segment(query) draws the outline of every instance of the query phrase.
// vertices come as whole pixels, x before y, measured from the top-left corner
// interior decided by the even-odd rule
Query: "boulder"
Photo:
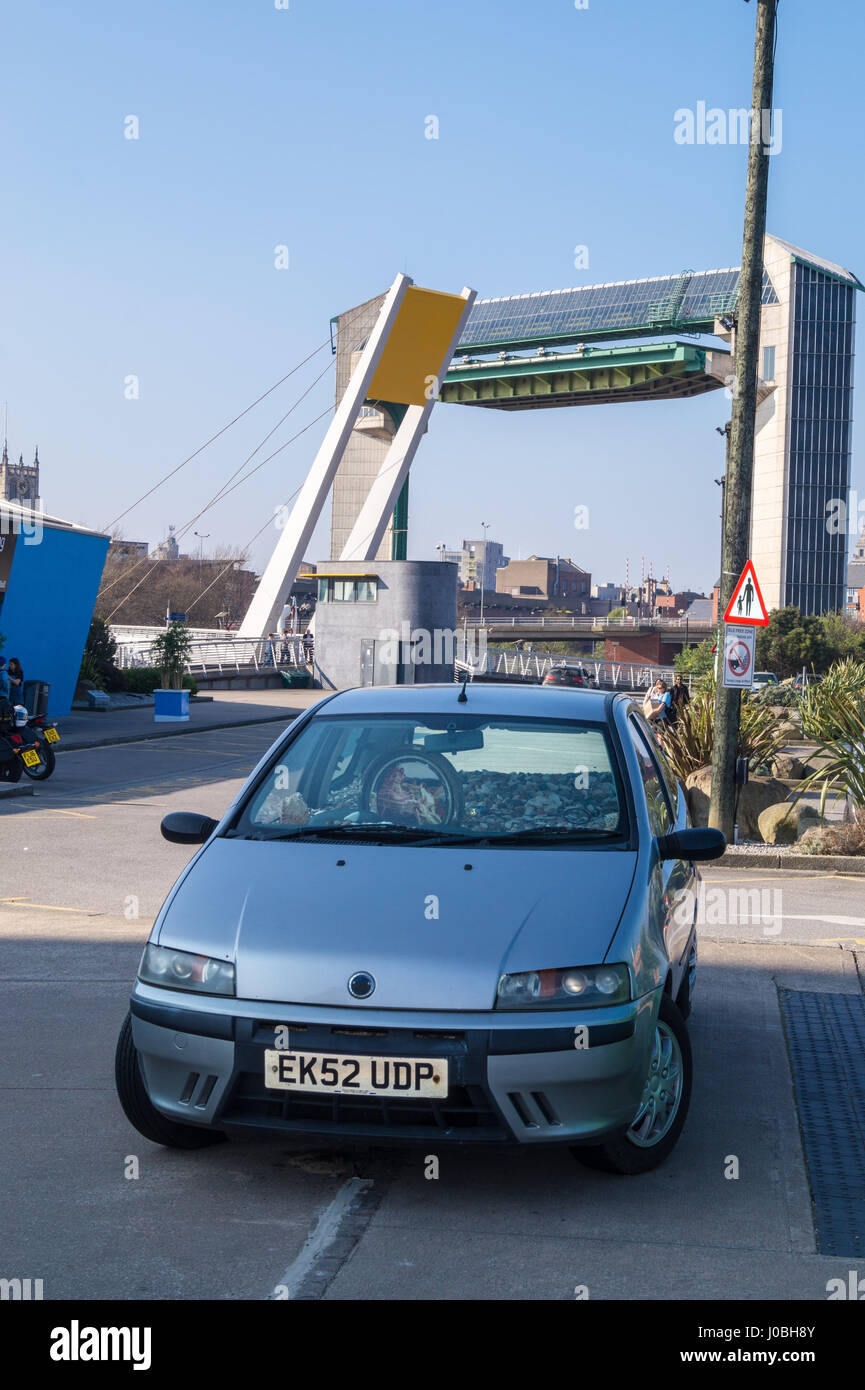
[[[712,769],[707,766],[696,770],[687,776],[685,783],[685,794],[693,826],[706,826],[708,822]]]
[[[771,773],[774,778],[796,780],[803,778],[806,774],[805,764],[799,759],[787,754],[780,753],[776,756],[771,765]]]
[[[803,736],[803,727],[800,721],[788,717],[778,725],[778,733],[783,740],[800,740]]]
[[[752,777],[746,785],[739,789],[737,820],[740,838],[750,840],[759,841],[761,837],[758,823],[760,814],[768,807],[784,802],[788,795],[788,789],[784,783],[772,777]]]
[[[760,812],[758,819],[758,827],[760,835],[766,844],[790,845],[796,842],[804,831],[813,827],[819,820],[819,815],[813,807],[799,803],[782,802],[771,805]]]

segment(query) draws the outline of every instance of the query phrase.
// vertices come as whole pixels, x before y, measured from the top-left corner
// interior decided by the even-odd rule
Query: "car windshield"
[[[267,770],[245,805],[232,832],[264,838],[333,832],[343,835],[381,833],[382,839],[454,837],[540,838],[594,841],[619,839],[628,832],[623,798],[606,725],[601,723],[461,715],[417,716],[314,717]]]

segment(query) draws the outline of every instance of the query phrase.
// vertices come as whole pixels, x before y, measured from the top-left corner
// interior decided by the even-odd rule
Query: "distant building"
[[[16,502],[21,506],[41,511],[39,480],[40,464],[37,447],[35,451],[33,465],[25,465],[21,453],[17,465],[9,462],[7,445],[4,441],[0,466],[0,499]]]
[[[439,551],[440,559],[444,562],[456,563],[458,570],[458,584],[460,588],[472,590],[478,589],[495,590],[496,574],[499,569],[508,564],[508,557],[504,555],[503,546],[496,541],[470,540],[463,539],[460,550],[452,550],[442,546]]]
[[[685,619],[692,622],[714,622],[713,602],[712,598],[704,598],[700,597],[693,600],[684,613]]]
[[[147,557],[149,552],[148,542],[121,539],[112,541],[109,546],[109,556],[115,556],[119,558],[134,558]]]
[[[659,616],[672,617],[682,616],[695,600],[703,600],[706,596],[698,591],[685,591],[674,593],[660,593],[655,596],[655,611]]]
[[[865,621],[865,530],[864,528],[851,555],[847,568],[845,614],[860,621]]]
[[[170,524],[168,537],[154,548],[152,554],[154,558],[170,560],[176,560],[183,558],[180,553],[178,544],[174,534],[175,530],[174,526]]]
[[[591,575],[573,562],[570,558],[531,555],[527,560],[512,560],[496,574],[496,592],[514,597],[523,596],[537,597],[546,600],[555,599],[570,600],[577,604],[590,599]]]
[[[598,600],[607,601],[614,605],[619,605],[624,601],[625,589],[623,585],[608,582],[604,584],[596,584],[591,586],[591,597]]]

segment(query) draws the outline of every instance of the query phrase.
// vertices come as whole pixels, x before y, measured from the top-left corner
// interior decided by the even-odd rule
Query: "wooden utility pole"
[[[758,0],[750,139],[746,191],[742,265],[734,360],[735,383],[724,494],[720,610],[723,615],[749,554],[759,338],[771,131],[775,41],[778,0]],[[709,825],[721,829],[732,842],[734,826],[735,775],[740,719],[740,691],[723,687],[723,645],[715,701],[715,723]]]

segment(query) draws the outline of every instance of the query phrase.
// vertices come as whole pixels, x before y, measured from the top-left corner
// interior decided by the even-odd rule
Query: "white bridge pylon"
[[[446,346],[442,354],[441,321],[430,339],[431,369],[417,379],[417,363],[408,380],[390,353],[392,389],[380,391],[381,398],[407,404],[407,409],[340,558],[364,561],[374,558],[422,436],[477,292],[465,287],[459,297],[414,289],[412,279],[400,273],[394,280],[289,517],[283,529],[239,629],[239,637],[260,638],[275,630],[287,593],[293,582],[325,503],[355,423],[369,391],[410,287],[414,295],[457,302],[446,324]]]

